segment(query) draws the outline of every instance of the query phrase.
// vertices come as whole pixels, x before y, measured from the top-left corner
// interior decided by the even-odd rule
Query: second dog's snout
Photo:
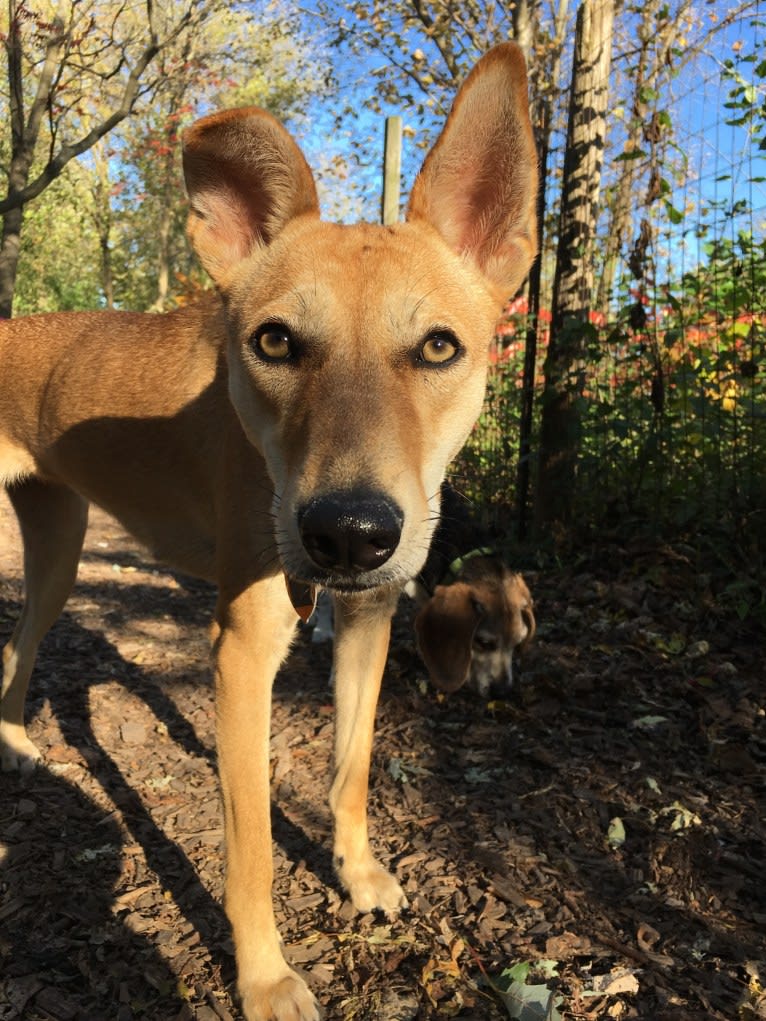
[[[387,497],[367,492],[346,493],[334,492],[313,499],[299,512],[298,522],[301,539],[308,555],[314,564],[326,570],[341,570],[357,572],[370,571],[382,565],[392,556],[400,541],[403,515],[399,507]]]

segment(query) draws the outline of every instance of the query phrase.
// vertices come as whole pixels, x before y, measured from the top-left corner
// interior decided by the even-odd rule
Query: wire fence
[[[761,64],[753,87],[735,67],[724,74],[714,63],[707,75],[697,78],[674,98],[672,145],[654,155],[665,162],[663,172],[674,184],[661,202],[644,200],[646,182],[637,185],[631,238],[621,254],[611,290],[583,327],[581,360],[573,369],[579,414],[573,532],[579,536],[606,531],[621,535],[726,535],[746,550],[759,551],[766,537],[766,131],[765,67]],[[536,513],[537,449],[543,393],[543,368],[551,318],[543,300],[539,316],[532,322],[523,297],[510,304],[493,346],[485,411],[454,470],[454,478],[484,511],[488,523],[506,535],[530,532]],[[519,449],[523,366],[529,330],[537,342],[532,429],[527,455]],[[520,460],[528,455],[530,486],[519,486]],[[543,294],[550,293],[549,260],[543,252]],[[604,215],[602,243],[610,222]]]

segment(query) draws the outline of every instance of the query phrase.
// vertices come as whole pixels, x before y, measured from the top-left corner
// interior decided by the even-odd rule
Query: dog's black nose
[[[403,516],[401,509],[387,497],[370,491],[334,492],[313,499],[298,512],[298,524],[303,545],[313,563],[326,570],[341,570],[355,572],[370,571],[382,565],[392,556],[400,541]]]

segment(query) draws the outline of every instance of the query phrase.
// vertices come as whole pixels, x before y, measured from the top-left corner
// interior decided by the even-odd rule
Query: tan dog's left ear
[[[196,121],[183,135],[183,169],[191,206],[187,229],[188,236],[203,265],[218,286],[225,287],[230,271],[257,246],[269,244],[291,219],[304,214],[320,215],[313,175],[300,150],[286,129],[271,115],[255,106],[216,113]]]
[[[446,692],[452,692],[460,688],[467,679],[470,667],[473,636],[481,615],[473,598],[470,586],[461,582],[448,586],[437,586],[433,595],[416,616],[415,625],[418,647],[434,686]]]
[[[526,69],[522,52],[516,44],[508,42],[494,47],[475,66],[458,93],[445,126],[413,186],[406,219],[429,221],[453,250],[472,260],[489,280],[496,285],[503,301],[514,294],[526,275],[537,251],[536,200],[538,185],[538,160],[529,114]]]

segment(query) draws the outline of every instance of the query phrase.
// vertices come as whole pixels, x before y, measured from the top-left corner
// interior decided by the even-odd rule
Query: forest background
[[[488,0],[350,0],[308,4],[87,0],[11,0],[0,16],[4,66],[0,70],[0,315],[97,308],[162,311],[187,303],[208,285],[184,239],[186,208],[180,172],[180,133],[194,118],[213,109],[256,103],[287,122],[316,173],[326,217],[343,220],[379,218],[384,116],[399,113],[404,123],[403,196],[464,74],[490,45],[514,37],[528,58],[532,114],[541,163],[540,259],[521,295],[511,295],[491,353],[490,386],[484,414],[454,471],[455,481],[483,512],[486,522],[518,550],[570,552],[609,535],[623,542],[672,539],[725,570],[727,598],[739,616],[764,615],[763,549],[766,532],[766,61],[763,57],[766,16],[758,0],[728,1],[519,0],[514,6]]]

